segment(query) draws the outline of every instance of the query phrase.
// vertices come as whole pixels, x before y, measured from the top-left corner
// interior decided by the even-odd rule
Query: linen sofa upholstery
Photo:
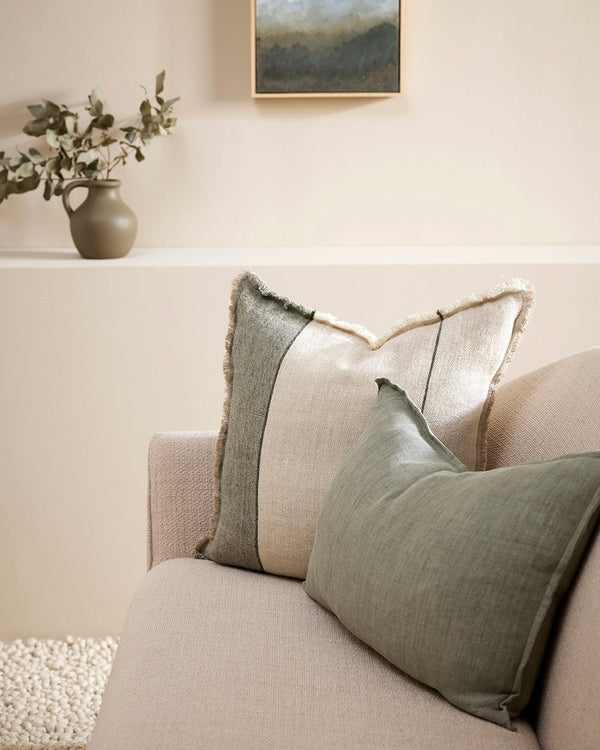
[[[211,517],[217,437],[217,431],[189,432],[159,433],[153,436],[150,442],[148,460],[148,511],[147,534],[147,569],[169,559],[193,556],[198,535],[208,532]]]
[[[491,415],[489,450],[489,468],[549,459],[565,453],[595,451],[600,450],[600,346],[572,355],[508,382],[499,389]],[[546,656],[546,670],[541,674],[537,703],[537,731],[543,750],[562,750],[600,747],[600,538],[598,528],[577,577],[565,602]]]
[[[152,439],[149,452],[148,565],[150,569],[131,605],[90,749],[117,748],[386,748],[446,750],[540,748],[544,750],[596,750],[600,745],[600,603],[600,536],[597,531],[556,624],[531,707],[515,723],[515,733],[457,710],[434,692],[407,677],[347,632],[335,618],[306,596],[299,581],[222,566],[206,560],[191,560],[196,540],[209,526],[216,432],[159,434]],[[567,453],[600,449],[600,348],[577,354],[500,386],[491,413],[489,468],[553,457]]]
[[[569,452],[587,452],[600,450],[600,347],[595,347],[569,356],[502,384],[496,394],[490,417],[490,427],[488,447],[488,468],[547,460]]]
[[[213,562],[178,559],[159,563],[146,577],[131,606],[116,657],[114,674],[106,688],[103,706],[89,750],[151,748],[171,750],[256,748],[278,750],[392,748],[403,750],[538,750],[539,745],[527,720],[516,719],[516,733],[457,710],[437,694],[405,676],[346,631],[333,616],[307,597],[300,581],[221,566]]]

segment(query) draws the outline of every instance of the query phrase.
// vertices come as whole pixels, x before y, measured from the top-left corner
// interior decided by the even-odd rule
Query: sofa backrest
[[[491,411],[488,459],[488,468],[539,461],[574,452],[600,451],[600,347],[578,353],[504,384],[498,391]],[[571,589],[561,608],[546,656],[544,670],[539,679],[534,700],[536,729],[543,750],[592,750],[600,747],[600,532],[597,528]]]

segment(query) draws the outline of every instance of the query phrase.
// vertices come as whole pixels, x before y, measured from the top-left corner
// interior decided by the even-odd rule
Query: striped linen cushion
[[[330,315],[313,311],[273,292],[255,275],[247,270],[234,281],[225,365],[227,392],[217,454],[215,498],[209,534],[197,543],[196,556],[235,566],[298,578],[305,578],[321,502],[344,457],[362,431],[376,399],[375,377],[386,377],[400,383],[427,416],[432,428],[469,469],[485,468],[488,416],[495,389],[516,347],[535,298],[530,282],[519,280],[503,283],[487,294],[473,296],[430,314],[416,315],[392,327],[389,333],[379,339],[362,327],[345,323]]]

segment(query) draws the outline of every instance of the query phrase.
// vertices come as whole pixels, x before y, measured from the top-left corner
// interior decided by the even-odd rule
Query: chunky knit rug
[[[81,750],[85,748],[95,723],[106,681],[110,671],[117,643],[115,638],[95,639],[69,637],[64,640],[18,640],[11,643],[0,643],[0,750]]]

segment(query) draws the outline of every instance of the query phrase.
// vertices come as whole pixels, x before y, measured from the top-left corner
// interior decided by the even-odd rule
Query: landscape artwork
[[[254,54],[254,96],[386,96],[400,93],[400,51],[401,0],[254,0],[253,50]]]

